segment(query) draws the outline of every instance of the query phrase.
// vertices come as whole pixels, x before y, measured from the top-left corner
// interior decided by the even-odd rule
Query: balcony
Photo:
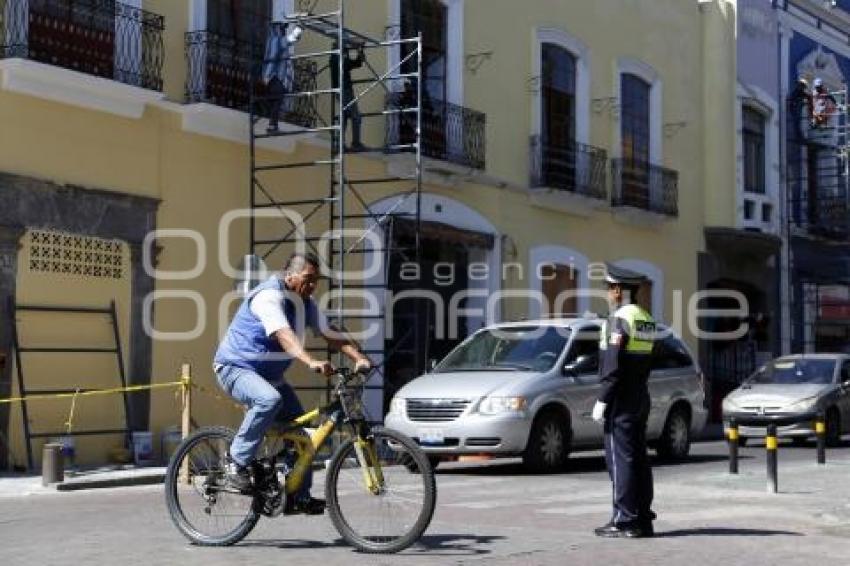
[[[805,231],[808,235],[834,240],[847,240],[850,236],[850,208],[845,190],[839,190],[818,194],[816,199],[792,199],[790,204],[791,210],[790,219],[794,226]]]
[[[241,40],[207,31],[187,32],[185,43],[188,71],[186,89],[186,99],[188,103],[204,102],[241,111],[248,111],[252,76],[257,79],[255,83],[255,95],[261,98],[266,96],[265,86],[259,79],[259,69],[262,63],[263,45],[252,46],[250,41]],[[307,128],[316,126],[318,116],[315,97],[287,97],[281,117],[283,121]],[[316,91],[317,63],[303,59],[292,60],[295,73],[294,92]],[[269,111],[261,109],[258,113],[266,117]]]
[[[112,0],[0,0],[0,59],[11,58],[27,59],[155,91],[162,91],[163,41],[164,18],[159,15]]]
[[[612,176],[613,180],[612,205],[616,207],[630,207],[667,216],[678,216],[678,172],[645,162],[629,159],[612,159]]]
[[[424,156],[462,166],[483,170],[486,166],[486,114],[444,101],[431,99],[422,103],[422,130],[421,134],[422,152]],[[394,147],[410,144],[415,141],[415,114],[396,113],[387,115],[386,146],[390,152]],[[416,107],[415,96],[408,92],[390,94],[386,104],[388,110],[396,110]]]
[[[572,142],[563,148],[544,143],[540,136],[532,136],[530,140],[530,187],[535,188],[545,188],[558,190],[590,198],[603,200],[607,198],[606,175],[607,154],[605,150],[577,142]]]

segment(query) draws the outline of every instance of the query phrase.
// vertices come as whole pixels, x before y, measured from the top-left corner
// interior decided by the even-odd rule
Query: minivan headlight
[[[524,413],[527,406],[527,400],[523,397],[519,396],[503,397],[485,397],[479,404],[478,412],[482,414],[489,415],[512,413]]]
[[[735,400],[730,397],[726,397],[722,403],[722,412],[733,412],[740,411],[741,407],[735,401]]]
[[[396,416],[404,416],[406,407],[405,399],[397,397],[394,397],[390,403],[389,414]]]

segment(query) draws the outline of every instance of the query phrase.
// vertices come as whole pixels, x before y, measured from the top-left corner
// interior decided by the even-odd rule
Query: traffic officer
[[[601,391],[592,413],[593,420],[604,424],[604,432],[606,463],[613,486],[613,516],[609,523],[594,530],[597,536],[636,538],[652,536],[655,515],[651,510],[653,495],[653,480],[646,449],[646,429],[650,403],[647,380],[650,372],[651,358],[656,327],[654,320],[646,311],[631,301],[645,278],[640,274],[607,264],[608,299],[613,315],[609,317],[600,340],[600,375]]]

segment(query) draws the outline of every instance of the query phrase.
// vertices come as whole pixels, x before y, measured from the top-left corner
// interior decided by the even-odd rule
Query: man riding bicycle
[[[370,362],[352,342],[330,327],[325,316],[312,298],[319,276],[319,259],[309,253],[296,253],[291,256],[282,270],[250,291],[235,315],[215,355],[214,368],[220,386],[230,397],[249,408],[231,445],[226,473],[228,485],[241,491],[248,491],[252,487],[250,468],[267,429],[276,421],[288,421],[304,412],[294,390],[282,377],[295,358],[313,370],[328,376],[335,370],[328,360],[316,360],[303,347],[304,332],[307,326],[316,334],[323,336],[331,348],[341,351],[355,363],[355,371],[366,372],[371,368]],[[326,502],[310,496],[311,474],[308,470],[302,487],[292,500],[287,501],[286,513],[322,514]]]

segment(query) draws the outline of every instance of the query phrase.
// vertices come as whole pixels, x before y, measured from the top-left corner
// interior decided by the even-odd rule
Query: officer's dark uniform
[[[647,382],[651,367],[651,357],[656,326],[653,318],[638,305],[628,304],[620,307],[608,320],[600,341],[600,380],[602,385],[599,400],[607,405],[604,424],[606,462],[613,485],[613,516],[609,525],[597,530],[597,534],[612,536],[647,536],[652,534],[652,520],[656,517],[650,508],[653,498],[653,480],[646,449],[646,428],[650,407],[650,400]],[[608,282],[637,287],[642,278],[639,274],[622,275],[624,270],[616,272],[609,268]]]

